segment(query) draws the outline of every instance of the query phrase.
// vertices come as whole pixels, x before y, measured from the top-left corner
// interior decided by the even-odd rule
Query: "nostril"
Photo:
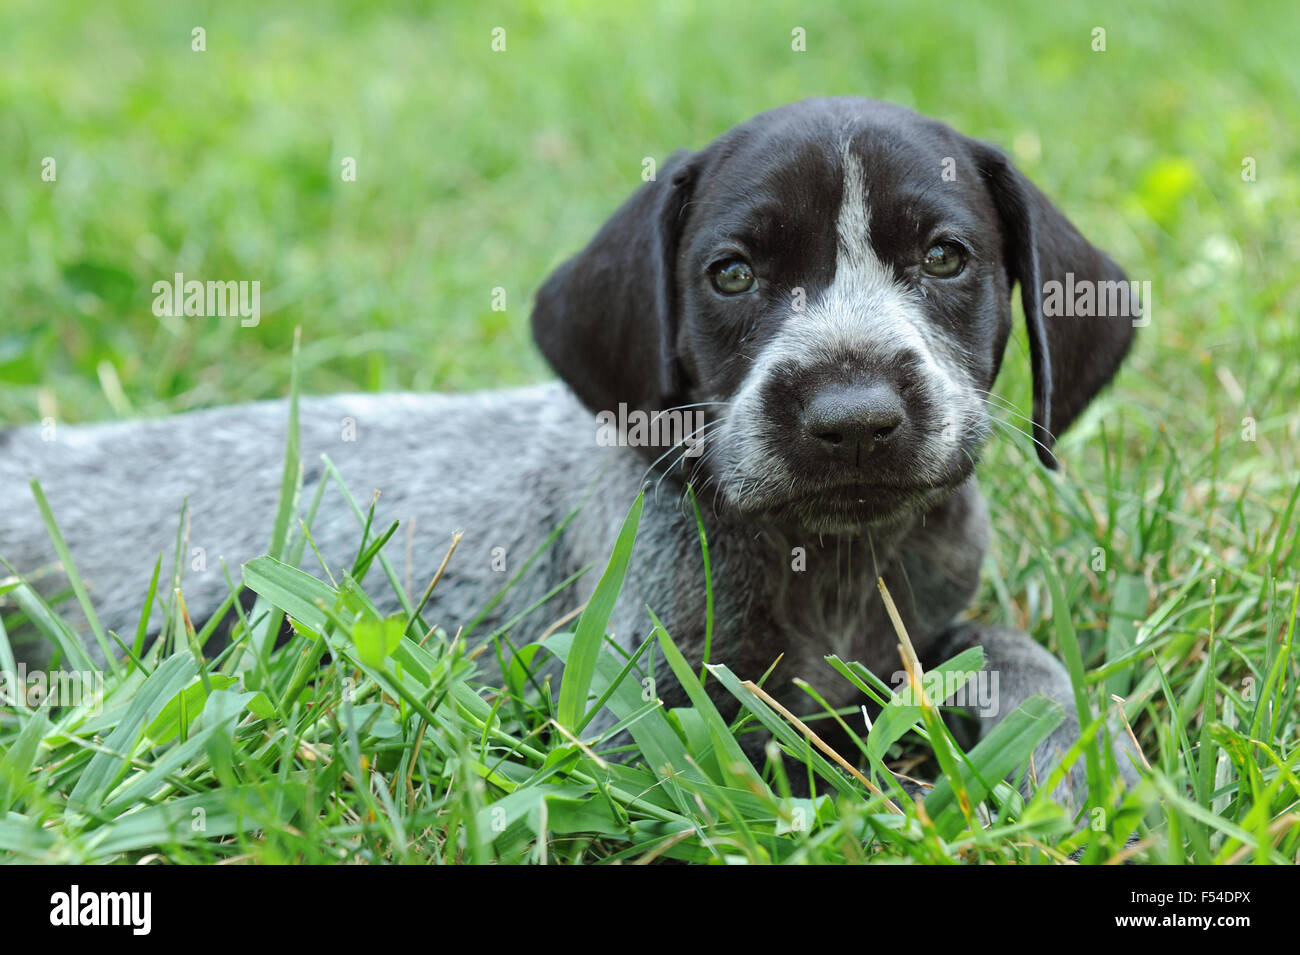
[[[825,431],[812,435],[818,440],[833,446],[838,446],[844,441],[844,436],[841,432]]]
[[[872,434],[872,439],[874,444],[880,444],[887,440],[897,429],[897,423],[893,423],[877,427]]]

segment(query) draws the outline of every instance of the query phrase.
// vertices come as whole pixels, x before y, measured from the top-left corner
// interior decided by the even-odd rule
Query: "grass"
[[[756,110],[809,95],[852,92],[900,101],[1004,146],[1087,234],[1154,290],[1153,320],[1115,384],[1062,442],[1063,476],[1044,474],[1010,412],[983,467],[996,533],[977,612],[1028,631],[1069,662],[1085,724],[1121,705],[1153,767],[1144,785],[1120,800],[1102,749],[1089,742],[1068,757],[1085,762],[1097,796],[1078,826],[1040,792],[1027,802],[992,782],[1020,762],[1052,711],[1030,708],[993,743],[964,752],[933,714],[895,701],[868,734],[856,714],[838,715],[863,738],[846,774],[724,666],[693,673],[661,629],[630,662],[605,642],[598,602],[547,650],[574,662],[554,685],[512,667],[498,695],[477,688],[473,652],[436,628],[436,601],[383,622],[354,582],[400,587],[359,507],[357,561],[324,584],[293,569],[311,549],[286,507],[265,557],[229,573],[259,596],[228,651],[208,659],[171,593],[176,569],[160,567],[155,598],[175,608],[161,640],[106,633],[131,650],[103,680],[104,708],[0,708],[0,854],[17,861],[587,861],[1053,861],[1113,859],[1136,833],[1138,862],[1295,862],[1300,852],[1295,637],[1299,555],[1300,240],[1293,227],[1300,205],[1296,10],[1117,4],[1079,13],[1023,3],[924,10],[778,4],[719,12],[672,4],[646,12],[597,4],[399,7],[381,14],[359,1],[301,13],[285,3],[239,9],[151,2],[118,11],[19,0],[0,9],[0,208],[0,422],[120,418],[287,393],[294,368],[305,390],[496,387],[547,373],[527,342],[527,302],[548,269],[583,242],[639,179],[642,158],[701,144]],[[262,324],[154,318],[150,288],[173,274],[262,281]],[[648,671],[718,684],[747,704],[745,726],[727,727],[701,693],[671,714],[642,696]],[[12,669],[7,633],[29,620],[78,660],[54,608],[12,581],[1,584],[0,669]],[[760,777],[736,756],[735,735],[763,726],[816,779],[816,799],[793,798],[778,760]],[[921,806],[895,790],[885,769],[906,745],[932,754],[943,782]],[[635,752],[616,761],[583,724],[602,697],[631,731]],[[1010,346],[998,393],[1020,410],[1029,406],[1026,349],[1021,335]],[[828,662],[869,695],[885,689],[851,661]],[[509,636],[534,663],[540,631],[522,628]],[[603,579],[616,590],[633,519]],[[284,614],[296,633],[278,649],[269,638]],[[807,30],[807,53],[789,50],[793,26]],[[491,53],[493,26],[507,28],[507,51]],[[207,29],[207,52],[189,49],[195,25]],[[338,175],[347,156],[358,158],[356,183]],[[286,501],[292,501],[295,448],[288,448]],[[39,178],[45,156],[57,160],[55,183]],[[1097,25],[1107,28],[1106,52],[1090,49]]]

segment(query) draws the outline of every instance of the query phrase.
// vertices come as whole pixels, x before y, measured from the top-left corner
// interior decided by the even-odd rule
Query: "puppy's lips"
[[[755,513],[767,513],[787,520],[793,518],[809,525],[823,525],[829,522],[839,525],[859,525],[891,522],[935,505],[967,481],[974,472],[977,455],[968,451],[950,459],[937,471],[922,475],[851,473],[805,473],[776,486],[755,485],[753,492],[740,502],[740,508]]]
[[[730,507],[738,514],[802,525],[805,529],[843,530],[896,523],[938,504],[969,479],[974,472],[978,455],[974,449],[968,449],[959,455],[955,455],[939,469],[924,476],[890,473],[804,472],[773,481],[755,480],[751,477],[735,483],[727,496]]]

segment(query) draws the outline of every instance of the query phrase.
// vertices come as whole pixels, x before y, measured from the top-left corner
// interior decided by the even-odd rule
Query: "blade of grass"
[[[109,668],[114,675],[120,675],[120,668],[82,580],[77,570],[70,551],[56,523],[51,509],[38,480],[33,479],[29,485],[36,502],[46,529],[75,595]]]
[[[557,716],[558,723],[578,732],[585,722],[586,703],[602,642],[625,578],[635,541],[644,502],[643,491],[632,505],[617,538],[609,562],[575,628],[573,646],[562,677]]]

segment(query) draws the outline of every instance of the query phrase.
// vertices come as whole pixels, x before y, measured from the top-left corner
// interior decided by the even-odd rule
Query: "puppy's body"
[[[321,454],[333,460],[362,508],[378,489],[377,527],[401,520],[403,531],[390,547],[392,561],[403,570],[407,530],[411,533],[411,574],[428,577],[445,553],[454,530],[463,528],[467,535],[438,590],[439,606],[451,621],[466,623],[532,552],[575,505],[596,473],[594,456],[563,452],[589,449],[593,426],[560,384],[470,395],[360,395],[301,399],[300,436],[306,501],[326,477]],[[17,430],[0,439],[0,492],[8,502],[31,501],[26,482],[38,477],[106,628],[133,633],[155,560],[163,553],[165,573],[171,569],[183,506],[188,501],[188,537],[180,563],[187,606],[195,619],[207,618],[230,592],[219,562],[223,557],[236,581],[241,563],[265,551],[278,500],[289,416],[287,401],[271,401],[197,412],[149,422],[85,427],[59,426],[52,438],[35,429]],[[332,573],[347,569],[356,554],[362,528],[337,487],[327,487],[311,534]],[[34,505],[17,507],[0,527],[0,555],[29,573],[56,560]],[[545,593],[545,557],[539,575],[527,575],[501,612]],[[374,597],[386,609],[397,610],[395,596],[379,588]],[[314,558],[304,568],[322,575]],[[593,507],[584,520],[598,522]],[[562,471],[572,480],[553,480]]]
[[[1043,285],[1071,273],[1085,281],[1120,282],[1124,275],[995,150],[897,106],[846,98],[797,104],[760,115],[698,153],[675,157],[539,290],[532,325],[543,352],[567,384],[466,396],[361,396],[304,400],[301,418],[307,491],[322,478],[318,454],[329,454],[358,498],[380,489],[379,525],[398,519],[412,528],[412,587],[429,579],[456,528],[467,534],[437,592],[432,617],[450,631],[474,618],[573,509],[577,516],[484,623],[488,628],[513,618],[585,566],[590,572],[517,628],[525,641],[589,597],[631,500],[649,477],[651,490],[613,630],[629,650],[645,639],[651,607],[688,654],[701,658],[706,617],[704,575],[694,514],[681,501],[687,479],[696,487],[708,532],[716,601],[712,658],[753,679],[785,654],[771,687],[797,713],[814,707],[789,680],[804,677],[835,706],[859,702],[848,684],[827,672],[821,657],[834,652],[886,676],[898,669],[895,637],[873,582],[882,575],[927,666],[978,643],[1001,680],[997,714],[982,718],[990,726],[1036,691],[1061,702],[1067,718],[1036,754],[1039,774],[1078,737],[1072,694],[1062,665],[1022,633],[956,622],[975,592],[989,527],[973,473],[989,422],[984,396],[993,386],[1010,329],[1010,289],[1021,286],[1035,381],[1034,434],[1047,465],[1053,440],[1111,377],[1133,337],[1129,318],[1055,319],[1042,313]],[[21,501],[28,478],[39,476],[107,627],[130,629],[156,555],[172,542],[183,497],[192,509],[188,548],[203,547],[208,570],[186,573],[184,591],[192,616],[208,615],[228,593],[216,556],[235,565],[263,551],[277,500],[287,409],[267,402],[134,425],[60,429],[52,442],[29,430],[0,438],[0,500]],[[704,415],[699,456],[674,448],[601,447],[593,414],[622,407],[655,414],[689,407]],[[345,567],[356,553],[359,525],[336,491],[328,489],[312,535],[330,566]],[[26,572],[53,559],[34,508],[21,508],[0,527],[0,552]],[[682,702],[676,686],[658,686],[666,703]],[[404,537],[387,550],[401,567]],[[391,610],[396,602],[379,587],[374,596]],[[1078,764],[1066,786],[1083,789]]]

